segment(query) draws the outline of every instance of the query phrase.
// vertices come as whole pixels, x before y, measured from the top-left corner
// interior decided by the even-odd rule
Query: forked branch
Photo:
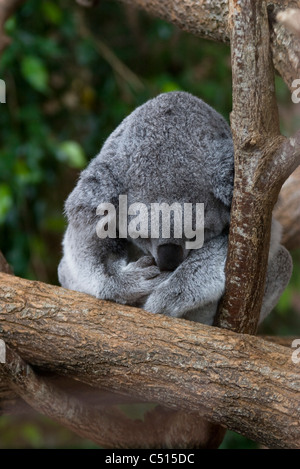
[[[231,116],[231,125],[233,134],[235,157],[235,178],[230,227],[229,246],[226,268],[226,291],[220,307],[219,325],[240,332],[255,333],[258,321],[264,291],[270,234],[272,211],[283,183],[300,163],[300,133],[286,141],[280,134],[278,113],[275,94],[274,71],[271,54],[268,12],[266,3],[262,1],[248,0],[241,2],[229,0],[233,89],[233,110]]]

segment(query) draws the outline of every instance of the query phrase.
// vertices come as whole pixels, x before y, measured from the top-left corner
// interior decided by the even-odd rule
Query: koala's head
[[[185,92],[173,92],[160,95],[138,108],[124,120],[114,134],[117,141],[112,152],[111,160],[115,173],[121,175],[124,192],[128,198],[128,205],[141,202],[148,210],[148,230],[153,228],[150,224],[151,204],[179,204],[183,209],[185,203],[193,204],[193,228],[197,229],[195,206],[197,202],[204,204],[204,242],[219,234],[228,227],[233,185],[233,175],[234,167],[232,139],[230,129],[223,117],[201,100]],[[171,212],[171,234],[166,237],[161,229],[157,237],[141,237],[131,240],[146,253],[151,253],[161,270],[174,270],[190,252],[186,246],[187,236],[183,233],[182,238],[174,236],[174,220],[177,215]]]

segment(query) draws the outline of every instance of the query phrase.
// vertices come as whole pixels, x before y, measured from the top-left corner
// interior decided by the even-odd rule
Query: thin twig
[[[123,63],[109,47],[101,40],[97,36],[97,38],[91,33],[86,24],[82,12],[77,12],[76,16],[78,27],[80,34],[83,38],[91,40],[95,46],[98,52],[109,64],[114,71],[116,73],[127,83],[131,86],[137,91],[143,91],[145,87],[143,83],[139,77]]]

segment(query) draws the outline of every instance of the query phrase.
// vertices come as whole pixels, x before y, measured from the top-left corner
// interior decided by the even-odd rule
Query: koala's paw
[[[154,260],[149,256],[143,256],[135,262],[130,263],[125,267],[123,268],[122,273],[124,289],[123,296],[126,302],[126,303],[134,305],[143,305],[147,297],[157,288],[166,277],[165,275],[161,273],[158,267],[154,264]]]
[[[145,310],[155,314],[163,314],[174,317],[182,317],[186,310],[186,298],[184,298],[183,292],[179,290],[175,291],[169,287],[168,282],[163,282],[148,298],[145,303],[143,307]]]
[[[142,256],[142,257],[137,260],[137,261],[129,263],[123,269],[123,273],[126,273],[126,275],[140,275],[144,278],[147,279],[154,278],[160,274],[160,270],[159,269],[155,264],[153,258],[150,256]]]

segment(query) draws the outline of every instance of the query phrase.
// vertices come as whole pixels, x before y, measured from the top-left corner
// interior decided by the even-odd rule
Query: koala
[[[185,92],[171,92],[162,94],[140,106],[125,118],[105,142],[100,152],[82,173],[75,188],[69,196],[65,205],[68,224],[63,243],[63,256],[58,268],[59,281],[63,287],[90,294],[98,298],[141,307],[152,313],[184,318],[212,325],[216,314],[218,303],[224,292],[225,284],[225,266],[227,251],[234,172],[233,144],[230,128],[222,116],[200,99]],[[178,208],[185,208],[189,204],[192,221],[189,236],[184,232],[181,237],[175,235],[175,210],[170,212],[170,232],[166,235],[161,228],[159,221],[155,236],[149,236],[150,217],[140,217],[140,236],[126,236],[124,221],[120,216],[128,206],[135,207],[142,203],[144,209],[151,211],[153,204],[166,204],[170,207],[176,202]],[[279,224],[273,221],[265,292],[260,320],[264,318],[276,304],[291,276],[292,264],[289,253],[280,243],[281,232]],[[196,204],[202,204],[204,222],[197,224]],[[190,248],[188,242],[195,240],[201,231],[202,247]],[[112,236],[99,236],[99,222],[102,232],[112,222]],[[115,207],[116,220],[108,218],[110,206]],[[128,226],[134,219],[134,213],[128,211]],[[121,209],[120,197],[126,196],[126,202]],[[106,204],[107,210],[98,211],[101,204]],[[167,218],[162,214],[160,220]]]

